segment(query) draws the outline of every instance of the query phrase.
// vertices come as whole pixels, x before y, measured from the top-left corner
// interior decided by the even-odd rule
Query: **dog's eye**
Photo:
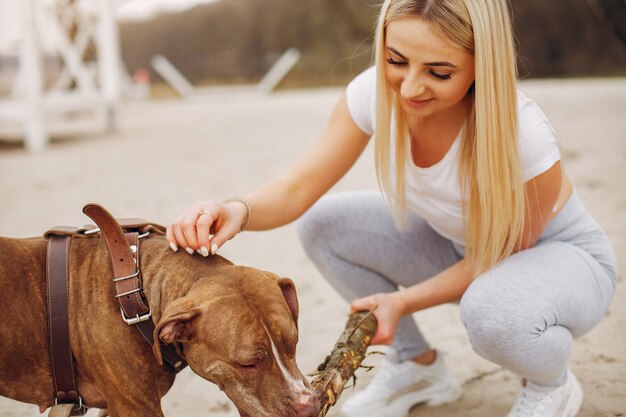
[[[249,363],[245,364],[239,364],[240,367],[246,369],[252,369],[256,368],[257,364],[255,363]]]
[[[254,369],[264,362],[267,357],[267,353],[264,351],[259,351],[251,354],[250,356],[246,355],[244,357],[240,357],[236,362],[237,366],[244,369]]]
[[[257,368],[259,364],[263,361],[263,357],[259,356],[256,356],[240,361],[237,363],[240,368],[247,369],[253,369]]]

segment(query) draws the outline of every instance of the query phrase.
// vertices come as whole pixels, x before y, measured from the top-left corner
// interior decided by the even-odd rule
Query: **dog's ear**
[[[282,292],[284,298],[288,306],[292,317],[297,327],[298,327],[299,305],[295,285],[291,279],[285,278],[279,278],[278,283]]]
[[[195,308],[191,308],[182,300],[178,300],[166,308],[165,313],[160,320],[154,331],[153,336],[154,341],[153,346],[153,352],[159,364],[163,364],[159,341],[169,344],[179,342],[187,342],[193,339],[194,335],[194,330],[192,324],[194,317],[199,313]]]

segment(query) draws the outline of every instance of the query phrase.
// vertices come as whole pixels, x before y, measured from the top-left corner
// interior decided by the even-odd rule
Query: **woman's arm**
[[[371,344],[391,344],[397,326],[401,317],[430,307],[459,300],[475,278],[473,270],[464,259],[423,282],[402,290],[387,294],[380,293],[354,301],[351,306],[351,311],[368,310],[378,305],[375,314],[379,323],[377,332]],[[517,247],[518,251],[534,246],[544,230],[546,225],[571,194],[571,186],[562,174],[560,161],[542,174],[532,179],[525,184],[525,189],[528,197],[527,212],[528,221],[524,228],[521,241]]]
[[[344,176],[364,150],[370,137],[357,127],[348,111],[345,93],[337,105],[326,127],[318,141],[283,175],[246,195],[247,199],[255,212],[261,212],[260,216],[255,215],[248,226],[248,230],[266,230],[286,224],[298,218],[316,201],[340,179]]]
[[[348,110],[345,93],[337,104],[323,133],[313,146],[283,175],[244,196],[249,208],[243,202],[233,201],[225,204],[217,201],[199,201],[184,212],[167,227],[167,238],[173,248],[180,246],[187,249],[200,250],[203,255],[208,255],[207,247],[213,253],[227,241],[237,234],[245,223],[248,230],[264,230],[274,228],[291,222],[302,214],[346,173],[366,147],[369,136],[356,126]],[[209,234],[215,235],[209,241]]]
[[[553,166],[543,173],[529,180],[525,185],[525,190],[527,198],[526,205],[526,220],[521,238],[516,248],[517,251],[533,247],[541,236],[547,224],[565,203],[572,193],[572,187],[562,171],[561,161],[557,161]]]

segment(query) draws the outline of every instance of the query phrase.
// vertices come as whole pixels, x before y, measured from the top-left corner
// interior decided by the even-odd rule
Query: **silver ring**
[[[201,209],[200,216],[204,214],[205,214],[211,217],[211,220],[214,221],[215,219],[211,212],[207,211],[209,210],[203,209],[202,211]]]

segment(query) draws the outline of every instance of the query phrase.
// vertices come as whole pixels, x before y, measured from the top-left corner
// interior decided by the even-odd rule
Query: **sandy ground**
[[[80,209],[87,202],[101,202],[119,217],[143,217],[164,224],[197,199],[221,198],[242,193],[282,172],[316,139],[342,90],[335,89],[276,93],[269,97],[217,96],[191,101],[130,102],[121,106],[118,131],[111,134],[100,133],[98,121],[83,122],[69,129],[66,122],[55,126],[55,139],[45,152],[31,155],[12,142],[0,144],[0,235],[18,237],[33,236],[56,224],[79,225],[87,222]],[[626,179],[626,79],[605,80],[532,81],[522,83],[522,88],[543,107],[558,131],[567,172],[587,206],[612,239],[622,272],[626,265],[626,221],[621,217],[626,210],[624,183]],[[221,254],[238,263],[272,271],[296,280],[301,304],[301,338],[297,359],[303,372],[312,371],[332,347],[346,320],[347,304],[336,295],[301,250],[293,225],[263,233],[244,233],[222,248]],[[446,305],[415,314],[433,345],[448,353],[445,358],[466,389],[463,398],[456,404],[434,408],[419,406],[412,411],[411,417],[457,416],[478,417],[504,417],[513,401],[518,384],[515,376],[480,358],[470,349],[456,306]],[[575,344],[571,364],[586,393],[580,417],[623,416],[626,411],[626,308],[626,287],[620,278],[615,300],[605,321]],[[187,370],[179,375],[173,388],[163,400],[166,416],[237,416],[234,406],[212,385]],[[331,192],[376,188],[371,145],[355,167]],[[0,417],[37,416],[35,407],[0,398]],[[363,373],[356,388],[363,387],[371,375]],[[12,136],[10,127],[0,126],[6,136]],[[350,389],[344,393],[344,399],[354,391]],[[370,358],[369,363],[376,364],[379,359]],[[339,416],[335,408],[330,416]]]

